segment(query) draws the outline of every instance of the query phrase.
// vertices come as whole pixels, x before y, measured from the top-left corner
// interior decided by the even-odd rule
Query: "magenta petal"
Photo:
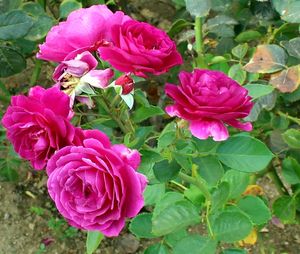
[[[132,168],[136,170],[140,164],[141,160],[141,157],[138,151],[134,149],[132,150],[126,147],[126,146],[122,144],[112,145],[112,149],[121,155],[121,156]]]
[[[226,121],[227,124],[239,129],[246,131],[252,131],[252,127],[253,128],[251,123],[249,122],[243,123],[233,119],[231,120]]]
[[[172,117],[176,116],[180,117],[180,115],[175,105],[170,105],[166,107],[165,110],[169,116],[170,115]]]
[[[90,71],[85,75],[82,77],[80,81],[83,83],[86,83],[94,87],[101,88],[106,88],[109,84],[109,80],[113,77],[114,73],[113,70],[109,69],[104,69],[106,70],[94,70]]]
[[[190,127],[189,127],[192,134],[194,136],[200,139],[208,139],[206,138],[211,137],[216,141],[221,141],[226,140],[229,136],[227,128],[226,128],[222,122],[211,120],[213,121],[205,120],[201,120],[199,121],[193,121],[190,123]]]
[[[124,228],[125,224],[125,220],[123,219],[119,219],[121,220],[115,221],[106,229],[102,230],[102,233],[107,237],[115,237],[119,235],[121,231]]]

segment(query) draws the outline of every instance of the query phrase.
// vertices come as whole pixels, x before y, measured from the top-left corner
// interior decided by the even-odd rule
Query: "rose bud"
[[[129,94],[134,88],[134,81],[129,75],[125,74],[120,77],[115,81],[115,85],[118,85],[122,87],[122,94],[125,95]]]

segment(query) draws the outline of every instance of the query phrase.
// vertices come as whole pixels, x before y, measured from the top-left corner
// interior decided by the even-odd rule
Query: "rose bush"
[[[19,6],[19,1],[0,7],[0,77],[7,77],[26,69],[33,68],[32,76],[22,75],[25,85],[14,86],[15,77],[0,81],[0,98],[7,110],[2,119],[3,129],[0,128],[0,179],[16,180],[17,172],[24,167],[12,148],[37,169],[46,168],[48,192],[57,209],[70,225],[87,231],[87,253],[91,254],[97,249],[103,236],[114,237],[129,231],[139,238],[155,238],[144,253],[191,253],[220,254],[256,252],[252,245],[261,237],[258,248],[264,253],[265,236],[258,231],[269,227],[269,222],[282,229],[282,223],[297,223],[300,204],[300,173],[298,115],[300,65],[297,45],[300,40],[297,27],[300,21],[296,0],[285,1],[231,1],[191,0],[167,2],[169,18],[162,21],[160,16],[156,15],[164,1],[160,1],[150,19],[166,31],[127,16],[121,11],[111,12],[125,7],[136,18],[146,21],[148,14],[143,8],[136,14],[134,7],[137,2],[126,5],[126,1],[105,1],[107,5],[88,6],[92,1],[69,0],[65,1],[26,1]],[[270,198],[261,183],[267,179],[275,185],[279,194]],[[43,171],[28,174],[34,189],[40,179],[45,179]],[[20,95],[10,98],[10,94],[23,93],[30,86],[40,83],[53,88],[31,87],[28,96]],[[61,237],[56,227],[51,233],[53,238]],[[59,216],[46,206],[46,215]],[[12,147],[4,138],[5,130]],[[180,18],[167,27],[172,18]],[[280,248],[279,252],[292,252]]]
[[[239,85],[235,80],[231,79],[222,72],[196,69],[191,73],[183,71],[179,75],[180,85],[176,86],[168,83],[165,88],[166,94],[174,100],[175,104],[166,107],[166,112],[171,116],[177,116],[186,120],[190,123],[190,130],[193,135],[200,139],[206,139],[211,136],[216,141],[226,140],[229,135],[225,124],[247,131],[251,131],[252,127],[251,123],[244,123],[237,121],[249,115],[251,109],[253,104],[247,90]]]
[[[110,237],[118,235],[125,225],[125,219],[135,217],[144,205],[143,196],[142,194],[147,182],[146,177],[136,171],[140,163],[140,154],[135,150],[131,150],[122,145],[111,145],[107,136],[103,133],[99,131],[89,131],[84,131],[84,138],[81,146],[68,146],[61,149],[52,157],[47,166],[48,182],[48,190],[51,197],[54,201],[59,211],[68,221],[72,225],[79,228],[87,230],[100,231],[105,235]]]

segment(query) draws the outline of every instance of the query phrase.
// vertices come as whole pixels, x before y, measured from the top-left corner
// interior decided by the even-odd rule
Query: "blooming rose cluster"
[[[138,151],[130,149],[123,145],[112,145],[105,134],[97,130],[83,130],[70,124],[73,114],[72,108],[76,99],[92,108],[93,102],[84,94],[93,94],[95,89],[104,89],[112,85],[119,88],[121,98],[131,95],[135,83],[130,74],[146,78],[149,74],[158,75],[166,72],[174,66],[182,63],[182,59],[176,48],[175,44],[166,33],[148,24],[134,20],[120,11],[113,13],[104,5],[97,5],[89,8],[76,10],[70,14],[66,20],[53,27],[47,35],[45,43],[39,46],[38,58],[59,63],[53,74],[55,85],[47,90],[37,85],[30,89],[28,96],[22,95],[12,96],[11,103],[2,120],[2,124],[7,130],[7,136],[17,153],[23,158],[29,161],[34,169],[39,170],[46,168],[48,176],[48,190],[59,211],[71,225],[81,229],[101,231],[105,236],[117,236],[125,225],[125,219],[135,217],[144,205],[143,194],[147,181],[144,175],[137,172],[141,159]],[[248,115],[253,105],[245,89],[221,72],[195,69],[192,73],[182,71],[179,76],[180,86],[166,84],[166,94],[175,101],[173,105],[167,106],[166,111],[171,116],[176,116],[189,121],[191,133],[202,140],[211,136],[216,141],[228,139],[228,131],[225,124],[250,132],[252,127],[250,123],[243,123],[239,121]],[[113,82],[109,84],[114,75],[113,69],[109,68],[103,70],[97,69],[98,63],[97,57],[108,62],[112,67],[124,73]]]
[[[11,102],[2,120],[2,124],[7,130],[7,137],[13,145],[16,152],[23,158],[29,161],[36,170],[46,169],[48,176],[48,190],[60,213],[75,227],[87,230],[97,230],[108,236],[117,236],[125,225],[125,219],[136,216],[144,204],[142,194],[148,181],[143,175],[137,172],[141,160],[138,151],[130,149],[123,145],[111,145],[108,137],[99,130],[83,130],[72,125],[70,120],[73,115],[70,106],[70,97],[56,86],[47,89],[37,86],[30,89],[28,96],[21,95],[13,96]]]
[[[7,130],[7,137],[13,145],[16,152],[23,158],[31,162],[32,167],[37,170],[46,169],[48,176],[48,190],[59,211],[73,226],[87,230],[99,230],[107,236],[117,236],[125,224],[125,219],[136,216],[144,204],[142,194],[147,182],[146,178],[137,172],[140,162],[140,154],[135,150],[131,150],[123,145],[112,145],[106,135],[100,131],[92,130],[87,131],[74,127],[70,121],[73,115],[72,109],[75,99],[91,108],[94,103],[88,95],[95,94],[94,89],[104,89],[112,85],[117,87],[121,97],[131,96],[126,102],[132,101],[132,92],[134,88],[134,82],[130,75],[145,77],[150,74],[158,75],[168,71],[172,67],[182,63],[182,59],[176,48],[175,44],[166,33],[148,24],[134,20],[120,11],[113,13],[104,5],[96,5],[89,8],[73,11],[66,20],[53,27],[49,32],[44,43],[40,45],[37,58],[58,63],[53,75],[55,85],[51,88],[47,89],[37,86],[30,89],[28,96],[20,95],[14,96],[2,120],[2,124]],[[108,62],[112,67],[105,69],[97,69],[98,63],[97,57]],[[110,84],[115,72],[112,68],[124,73]]]

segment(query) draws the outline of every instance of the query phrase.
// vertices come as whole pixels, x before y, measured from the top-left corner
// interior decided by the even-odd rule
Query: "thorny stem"
[[[178,175],[182,180],[186,182],[194,185],[200,189],[206,199],[207,200],[211,200],[211,195],[204,183],[199,179],[195,178],[192,177],[184,173],[180,172],[179,171],[179,175]]]
[[[278,28],[274,29],[270,36],[268,36],[267,44],[270,44],[275,38],[278,32],[280,31],[284,28],[289,25],[289,23],[285,23],[283,24]]]
[[[182,180],[186,182],[194,185],[199,188],[199,189],[203,194],[206,200],[206,212],[205,216],[208,229],[208,231],[211,237],[213,237],[213,232],[210,223],[209,216],[211,204],[211,195],[209,191],[206,186],[201,179],[192,177],[181,172],[179,172],[179,176]]]
[[[277,112],[279,115],[284,117],[297,124],[300,125],[300,119],[290,116],[286,113],[280,112],[282,111],[277,111]]]

